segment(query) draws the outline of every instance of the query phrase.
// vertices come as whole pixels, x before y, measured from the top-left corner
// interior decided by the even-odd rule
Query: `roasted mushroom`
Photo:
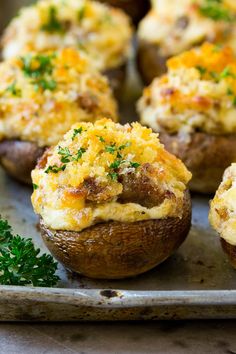
[[[7,28],[2,39],[2,55],[4,59],[10,58],[30,52],[44,53],[49,50],[54,51],[66,47],[74,47],[83,51],[89,56],[93,65],[100,71],[106,74],[111,80],[111,84],[118,96],[125,78],[125,71],[127,60],[129,55],[132,35],[132,30],[128,16],[120,10],[100,3],[88,0],[69,0],[65,1],[53,0],[42,0],[34,4],[21,10],[18,17],[14,19]]]
[[[92,278],[118,279],[137,275],[154,267],[170,256],[184,241],[189,231],[191,220],[191,206],[187,185],[191,175],[180,160],[168,153],[159,142],[156,134],[138,123],[122,126],[106,119],[93,123],[82,123],[75,125],[55,147],[46,152],[36,169],[31,173],[35,188],[32,198],[33,207],[41,219],[40,225],[43,238],[50,251],[66,268]]]
[[[57,143],[74,123],[81,121],[93,121],[106,115],[117,121],[117,107],[107,80],[94,68],[83,54],[74,49],[66,48],[55,53],[41,54],[32,54],[8,60],[0,64],[0,164],[7,170],[9,174],[26,183],[31,183],[31,171],[36,166],[37,160],[43,153],[46,148]]]
[[[232,162],[236,161],[236,59],[230,47],[223,49],[211,44],[205,44],[197,49],[193,49],[169,60],[167,74],[160,78],[154,80],[150,87],[146,88],[142,97],[138,104],[138,109],[142,123],[149,126],[155,131],[160,133],[160,140],[165,146],[168,151],[174,154],[184,162],[193,175],[190,187],[193,191],[204,193],[214,193],[219,185],[224,171]]]
[[[148,84],[156,77],[166,72],[166,61],[171,57],[179,54],[201,44],[206,41],[221,44],[226,44],[233,47],[236,53],[236,42],[235,38],[236,24],[236,8],[235,1],[225,0],[220,1],[196,0],[173,0],[169,1],[159,0],[153,0],[153,6],[151,10],[141,22],[138,31],[138,47],[137,62],[140,73],[145,83]]]
[[[221,240],[221,244],[224,251],[228,256],[231,263],[234,268],[236,268],[236,164],[234,163],[224,172],[223,180],[218,189],[214,198],[210,204],[210,212],[209,216],[210,222],[214,229],[219,233]]]

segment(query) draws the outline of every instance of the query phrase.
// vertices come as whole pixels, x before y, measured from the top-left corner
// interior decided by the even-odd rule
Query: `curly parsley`
[[[31,286],[50,287],[56,285],[60,278],[55,273],[57,269],[57,264],[53,259],[51,255],[44,254],[39,257],[40,250],[36,249],[31,239],[26,239],[12,233],[12,229],[8,222],[0,217],[0,284],[3,285]]]

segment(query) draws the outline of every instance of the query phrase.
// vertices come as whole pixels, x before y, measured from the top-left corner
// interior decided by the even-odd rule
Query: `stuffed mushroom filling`
[[[92,68],[90,62],[81,52],[71,48],[66,48],[54,53],[40,54],[30,54],[12,59],[6,61],[0,64],[0,74],[1,78],[0,87],[0,141],[7,140],[18,140],[35,143],[40,147],[46,147],[56,144],[71,127],[75,123],[79,121],[93,121],[95,117],[100,118],[106,115],[115,120],[117,119],[117,107],[107,81],[97,70]]]
[[[81,0],[69,0],[65,1],[57,0],[42,0],[33,5],[22,9],[19,14],[11,23],[5,32],[2,42],[2,54],[5,59],[31,52],[44,53],[50,50],[54,51],[66,47],[74,47],[80,49],[91,58],[93,65],[102,70],[119,66],[125,63],[129,55],[132,30],[128,17],[120,10],[93,1]]]
[[[155,79],[151,85],[145,89],[143,95],[138,104],[138,110],[140,114],[142,123],[151,127],[156,131],[163,131],[169,134],[179,134],[183,136],[197,132],[203,132],[207,134],[217,135],[232,134],[236,133],[236,60],[232,50],[228,47],[221,49],[220,47],[210,44],[205,44],[201,47],[184,53],[168,61],[168,70],[167,74],[160,78]]]
[[[234,162],[225,172],[222,183],[217,191],[215,196],[211,203],[210,213],[209,218],[212,225],[215,229],[225,241],[234,246],[236,246],[236,165]]]
[[[156,134],[152,133],[150,129],[143,127],[138,123],[122,126],[107,119],[103,119],[94,123],[83,123],[75,125],[65,136],[63,140],[56,146],[47,151],[32,174],[34,189],[32,200],[35,211],[40,215],[47,226],[55,230],[80,231],[98,223],[111,221],[130,222],[171,217],[182,218],[184,197],[186,186],[191,176],[181,161],[167,152],[160,143]]]
[[[200,44],[206,41],[217,43],[227,44],[236,50],[235,32],[236,30],[236,8],[234,0],[180,0],[174,0],[168,1],[158,0],[154,0],[152,9],[140,24],[138,35],[141,41],[152,43],[157,46],[161,56],[168,57],[178,54],[190,48]]]

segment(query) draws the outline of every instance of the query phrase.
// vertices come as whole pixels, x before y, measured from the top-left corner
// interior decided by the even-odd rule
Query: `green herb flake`
[[[64,171],[66,169],[66,165],[65,164],[61,166],[59,166],[55,165],[51,166],[48,167],[45,171],[46,174],[53,173],[57,174],[58,173],[61,171]]]
[[[110,164],[109,168],[112,169],[118,169],[120,166],[124,161],[120,160],[115,160],[114,162]]]
[[[3,285],[27,286],[48,287],[56,285],[60,279],[56,274],[57,265],[52,256],[47,254],[39,255],[40,250],[36,249],[31,239],[27,239],[23,238],[18,235],[13,235],[11,227],[6,220],[3,220],[0,216],[0,284]]]
[[[236,108],[236,97],[234,97],[233,100],[233,104]]]
[[[196,65],[196,69],[201,73],[199,74],[204,75],[207,71],[207,69],[199,65],[197,67]]]
[[[81,127],[77,129],[74,129],[72,139],[72,141],[74,141],[77,135],[82,134],[83,128]]]
[[[114,154],[117,150],[116,144],[114,142],[112,145],[108,146],[105,147],[105,151],[111,154]]]
[[[58,19],[57,15],[57,11],[56,7],[52,6],[49,9],[48,15],[48,19],[46,23],[41,26],[41,30],[50,33],[56,33],[54,32],[64,33],[64,29],[63,25]]]
[[[139,163],[135,162],[130,162],[130,167],[135,168],[135,169],[139,167],[141,165]]]
[[[222,79],[230,77],[234,78],[236,77],[234,73],[232,73],[230,67],[227,66],[220,74],[220,79]]]
[[[113,181],[117,181],[118,177],[118,173],[113,172],[109,172],[111,173],[108,173],[108,175]]]
[[[61,158],[61,162],[64,163],[69,163],[71,160],[72,155],[71,155],[70,151],[67,147],[63,148],[59,146],[58,150],[58,154],[62,156]]]
[[[86,14],[86,6],[83,6],[79,9],[78,14],[78,22],[81,23],[84,18]]]
[[[33,183],[33,189],[34,191],[38,189],[40,187],[38,185]]]
[[[98,136],[96,137],[98,137],[100,142],[105,143],[105,139],[101,136],[96,135]]]
[[[126,144],[119,146],[118,150],[119,148],[119,150],[123,150],[128,147],[131,146],[131,142],[127,142]]]
[[[75,161],[77,161],[82,158],[83,155],[86,151],[86,149],[82,147],[82,148],[79,149],[75,158],[72,159]]]
[[[22,94],[21,89],[17,88],[16,86],[16,82],[15,80],[12,84],[7,87],[6,92],[8,92],[12,94],[12,95],[17,97],[21,97]]]
[[[220,21],[231,22],[235,20],[234,16],[231,13],[224,5],[221,0],[204,0],[203,4],[199,7],[199,10],[202,15],[206,17],[210,18],[215,21]]]

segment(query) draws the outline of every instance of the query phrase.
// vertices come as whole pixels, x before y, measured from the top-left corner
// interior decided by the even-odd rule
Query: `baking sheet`
[[[0,287],[0,320],[33,320],[37,321],[82,320],[123,320],[207,318],[236,318],[236,273],[229,264],[221,249],[218,237],[209,226],[207,217],[208,213],[208,199],[194,195],[193,200],[193,225],[188,238],[182,246],[171,258],[155,269],[143,275],[131,279],[116,281],[95,281],[67,272],[63,267],[59,265],[58,273],[61,279],[56,289],[47,289],[20,287]],[[38,219],[34,214],[30,202],[31,188],[21,185],[10,178],[1,170],[0,175],[0,211],[3,217],[7,218],[13,226],[15,232],[28,237],[32,237],[36,245],[40,247],[43,252],[47,251],[42,241],[37,228]]]
[[[56,289],[0,286],[0,321],[59,321],[88,320],[141,320],[164,319],[215,318],[236,318],[236,273],[230,265],[221,248],[219,239],[208,223],[208,212],[209,198],[193,195],[193,225],[188,238],[182,246],[171,258],[155,269],[145,274],[135,278],[119,281],[95,281],[67,272],[63,267],[59,265],[58,273],[61,279]],[[16,233],[33,238],[35,244],[41,248],[43,252],[47,252],[39,234],[37,226],[38,220],[34,214],[30,203],[31,189],[12,180],[0,169],[0,214],[9,220]],[[135,73],[133,64],[130,69],[129,81],[124,91],[124,96],[122,104],[122,122],[135,120],[135,102],[140,94],[140,83]],[[8,17],[13,15],[16,7],[20,5],[20,1],[12,0],[10,4],[4,1],[0,3],[0,13],[6,22]],[[25,0],[28,4],[30,0]]]

